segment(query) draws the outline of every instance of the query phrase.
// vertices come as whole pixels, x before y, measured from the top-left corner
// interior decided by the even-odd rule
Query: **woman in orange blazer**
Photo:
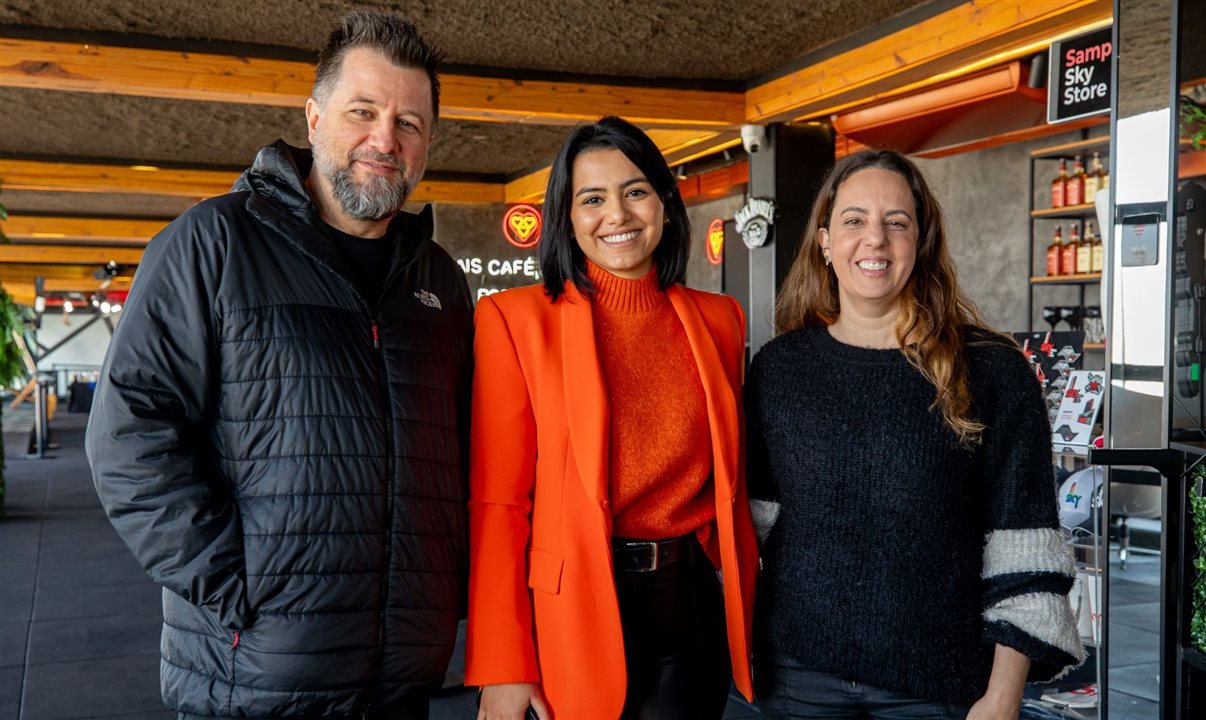
[[[486,296],[478,302],[470,480],[471,565],[466,683],[483,686],[479,720],[522,719],[529,706],[541,720],[720,719],[731,680],[750,699],[749,643],[757,551],[744,482],[740,387],[744,364],[744,320],[735,300],[683,287],[690,237],[686,212],[674,178],[659,151],[642,131],[615,117],[572,131],[550,169],[540,253],[543,284]]]

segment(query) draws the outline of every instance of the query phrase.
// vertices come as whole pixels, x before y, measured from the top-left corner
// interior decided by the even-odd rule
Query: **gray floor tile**
[[[46,557],[39,574],[38,589],[68,589],[87,586],[100,587],[121,586],[144,582],[148,582],[147,577],[129,552],[120,552],[114,550],[97,557],[90,563],[71,562],[65,559],[57,561]]]
[[[28,662],[30,666],[85,660],[96,660],[147,653],[159,653],[160,626],[157,618],[126,615],[113,615],[105,617],[35,621],[30,627]]]
[[[33,577],[20,577],[22,578],[6,579],[5,583],[0,583],[0,622],[27,622],[31,619],[35,590]]]
[[[1144,699],[1159,702],[1159,662],[1113,669],[1109,673],[1109,687],[1111,691],[1120,691]]]
[[[1127,605],[1155,602],[1159,602],[1161,598],[1158,585],[1152,585],[1124,580],[1115,575],[1111,577],[1108,593],[1110,607],[1115,608]]]
[[[1110,691],[1107,700],[1109,720],[1156,720],[1159,716],[1159,704],[1155,702],[1118,691]]]
[[[164,709],[159,689],[159,657],[157,653],[107,659],[29,666],[26,671],[25,698],[21,720],[72,720],[82,717],[98,717],[147,713]],[[87,707],[86,715],[80,711]]]
[[[21,621],[14,622],[0,622],[0,667],[22,666],[25,662],[29,624]]]
[[[1161,602],[1152,602],[1150,603],[1141,603],[1112,607],[1109,612],[1109,621],[1112,626],[1116,624],[1145,629],[1152,632],[1158,632],[1159,627]]]
[[[18,718],[23,668],[18,667],[0,668],[0,718]]]
[[[470,688],[447,695],[434,698],[431,703],[430,720],[463,720],[476,718],[476,689]]]
[[[1122,625],[1110,625],[1108,662],[1112,668],[1118,668],[1151,663],[1159,661],[1159,637],[1157,633]]]
[[[75,589],[38,589],[35,596],[36,618],[38,622],[59,619],[98,617],[124,614],[148,620],[154,619],[154,624],[158,625],[162,610],[161,589],[146,578],[145,582],[124,586],[82,587]]]

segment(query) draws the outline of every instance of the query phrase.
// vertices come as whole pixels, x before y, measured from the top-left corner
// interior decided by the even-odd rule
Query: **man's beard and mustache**
[[[356,220],[369,221],[380,221],[398,213],[414,188],[407,178],[405,165],[391,155],[376,153],[370,150],[361,150],[350,153],[347,164],[339,167],[327,152],[315,152],[314,159],[316,167],[332,188],[333,194],[347,216]],[[364,180],[358,180],[352,173],[352,164],[357,160],[364,160],[394,168],[398,173],[390,175],[369,174]]]

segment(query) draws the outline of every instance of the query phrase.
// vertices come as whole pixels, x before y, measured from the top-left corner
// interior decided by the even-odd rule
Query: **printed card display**
[[[1087,445],[1101,405],[1104,388],[1104,375],[1103,371],[1080,370],[1071,372],[1068,376],[1053,424],[1053,442],[1077,445]]]
[[[1014,333],[1013,337],[1022,348],[1024,354],[1031,364],[1043,388],[1042,392],[1047,404],[1049,421],[1055,429],[1056,416],[1063,394],[1067,387],[1069,374],[1082,368],[1084,340],[1084,333],[1080,331],[1067,331],[1055,332],[1047,331],[1030,333]]]

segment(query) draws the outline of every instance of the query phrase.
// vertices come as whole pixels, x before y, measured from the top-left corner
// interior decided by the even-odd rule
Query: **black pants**
[[[722,591],[715,569],[692,538],[690,557],[650,572],[616,572],[616,586],[623,631],[628,679],[626,698],[621,720],[720,720],[724,712],[732,675],[728,649]]]
[[[795,659],[777,652],[757,668],[759,709],[769,720],[965,720],[969,707],[935,703],[809,670]]]

